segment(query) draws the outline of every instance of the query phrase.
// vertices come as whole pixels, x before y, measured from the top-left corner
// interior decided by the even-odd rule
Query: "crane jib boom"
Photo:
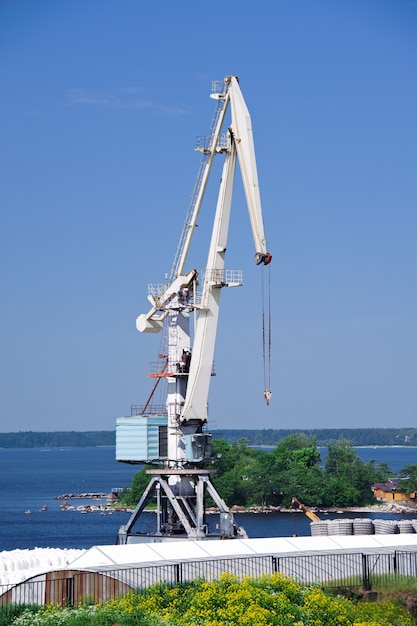
[[[230,77],[230,97],[232,113],[231,132],[237,151],[251,224],[255,247],[257,263],[268,264],[272,258],[267,251],[262,215],[260,194],[253,137],[251,118],[245,102],[236,77]]]
[[[198,318],[196,322],[191,363],[183,408],[180,413],[180,422],[194,420],[204,424],[207,420],[207,402],[214,352],[220,301],[220,286],[231,284],[224,280],[224,266],[236,162],[239,162],[255,248],[255,264],[269,265],[272,257],[267,249],[263,221],[251,119],[236,76],[225,77],[222,93],[216,95],[222,104],[216,108],[214,127],[205,152],[205,158],[200,176],[200,183],[194,194],[192,209],[186,217],[186,235],[182,234],[175,271],[180,272],[162,294],[150,297],[152,307],[149,312],[137,317],[137,329],[142,332],[160,332],[167,316],[173,296],[182,288],[191,289],[196,270],[185,275],[182,274],[191,243],[195,225],[203,200],[214,157],[217,151],[225,152],[225,158],[202,291],[202,300],[198,307]],[[231,109],[231,123],[227,132],[226,148],[219,149],[219,140],[229,104]],[[263,393],[268,405],[271,395],[271,391],[267,387]]]
[[[208,157],[204,162],[203,172],[200,184],[193,200],[191,215],[187,215],[185,227],[186,237],[182,236],[183,243],[178,246],[181,251],[173,273],[174,282],[181,276],[190,247],[198,215],[202,204],[207,183],[218,144],[220,135],[229,103],[231,103],[232,115],[231,125],[229,129],[230,138],[236,147],[250,219],[255,247],[255,263],[267,265],[272,260],[272,256],[267,250],[263,222],[258,178],[252,129],[251,118],[242,94],[237,77],[226,77],[224,82],[225,92],[217,95],[222,102],[222,106],[217,116],[217,123],[210,139],[209,148],[206,152]],[[156,332],[163,327],[158,324],[158,330],[150,323],[151,327],[137,328],[142,332]],[[152,308],[146,316],[148,320],[154,318],[156,313]],[[166,288],[172,292],[172,284]],[[141,316],[142,321],[145,316]]]

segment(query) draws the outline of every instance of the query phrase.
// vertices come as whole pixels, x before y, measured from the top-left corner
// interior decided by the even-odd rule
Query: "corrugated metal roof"
[[[122,567],[136,567],[146,564],[189,560],[196,561],[213,558],[224,558],[270,554],[275,555],[302,555],[335,552],[392,552],[396,550],[417,550],[417,534],[404,534],[330,536],[245,539],[236,539],[228,541],[183,541],[103,546],[94,546],[70,564],[71,569],[95,570]]]

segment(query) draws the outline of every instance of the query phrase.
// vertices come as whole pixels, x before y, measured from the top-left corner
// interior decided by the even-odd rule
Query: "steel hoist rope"
[[[272,393],[270,389],[271,377],[271,346],[272,342],[271,325],[271,290],[270,269],[268,265],[266,270],[262,267],[261,276],[262,308],[262,345],[263,359],[264,381],[264,396],[267,406],[269,406]],[[264,271],[268,272],[267,279],[267,292],[265,295],[265,288]]]

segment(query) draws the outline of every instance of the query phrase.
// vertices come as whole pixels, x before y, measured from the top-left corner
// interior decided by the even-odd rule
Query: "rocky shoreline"
[[[55,500],[60,500],[81,499],[87,499],[98,500],[108,498],[108,494],[102,493],[93,493],[82,493],[76,494],[72,493],[60,495],[54,497]]]
[[[76,509],[82,512],[88,511],[98,510],[102,512],[132,512],[134,509],[130,507],[126,507],[117,502],[109,502],[111,494],[99,493],[86,493],[72,494],[71,493],[55,496],[55,500],[62,500],[61,509]],[[413,504],[409,504],[402,502],[393,502],[389,503],[381,503],[360,507],[320,508],[311,506],[310,510],[319,515],[323,514],[366,513],[386,513],[408,515],[417,515],[417,506]],[[277,506],[260,507],[245,507],[237,505],[233,505],[230,510],[234,513],[242,514],[253,513],[257,514],[284,513],[299,513],[304,514],[302,510]],[[82,505],[75,507],[69,504],[69,500],[86,499],[97,501],[106,499],[107,503],[94,506],[86,505]],[[220,511],[215,507],[211,507],[207,509],[207,514],[215,514]],[[153,512],[153,509],[148,509],[148,512]]]
[[[311,511],[317,514],[325,514],[364,513],[381,513],[404,514],[417,515],[417,505],[393,502],[391,503],[382,503],[360,507],[325,507],[321,508],[317,507],[310,507]],[[269,513],[273,512],[292,513],[298,513],[305,514],[302,510],[293,508],[275,507],[249,507],[247,508],[235,505],[231,507],[231,512],[242,513]],[[214,509],[211,509],[207,512],[218,512]]]

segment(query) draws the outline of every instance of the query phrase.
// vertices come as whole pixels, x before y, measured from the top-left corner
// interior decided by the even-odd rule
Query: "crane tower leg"
[[[192,540],[248,538],[243,528],[236,526],[233,515],[210,481],[210,475],[215,470],[193,469],[178,470],[166,469],[146,471],[153,477],[126,525],[120,527],[117,539],[117,544],[121,544],[182,539],[186,538]],[[135,526],[139,521],[144,510],[151,500],[156,497],[157,503],[156,516],[152,518],[153,529],[140,527],[135,531]],[[212,514],[210,522],[204,504],[208,492],[218,510],[218,517]],[[181,479],[172,490],[169,483],[173,475]],[[183,491],[177,485],[187,484],[188,488]]]

